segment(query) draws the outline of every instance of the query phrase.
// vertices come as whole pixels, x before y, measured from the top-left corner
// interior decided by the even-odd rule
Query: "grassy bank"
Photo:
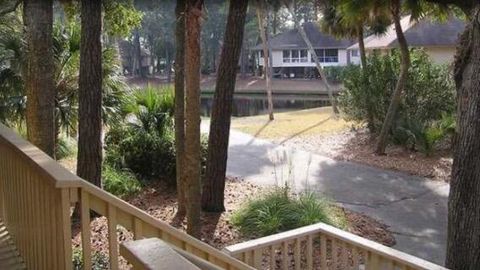
[[[277,113],[275,115],[275,120],[271,121],[268,120],[268,115],[264,115],[236,118],[232,120],[232,127],[236,129],[250,134],[256,137],[268,139],[289,138],[300,136],[305,136],[321,134],[328,134],[346,130],[353,124],[340,118],[336,119],[333,115],[331,107],[322,107],[313,109],[297,111]]]

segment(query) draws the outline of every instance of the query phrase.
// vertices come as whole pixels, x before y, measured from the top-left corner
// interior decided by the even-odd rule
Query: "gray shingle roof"
[[[315,23],[311,22],[306,22],[303,26],[307,35],[311,42],[314,48],[345,48],[345,49],[354,43],[353,41],[346,39],[338,39],[335,37],[325,33],[322,33],[319,28]],[[307,49],[307,46],[303,40],[297,29],[293,29],[280,34],[275,36],[270,39],[270,45],[273,50],[286,49]],[[263,45],[259,44],[252,49],[254,50],[261,50]]]
[[[410,16],[407,16],[402,19],[402,27],[409,46],[414,47],[452,47],[456,46],[459,34],[462,33],[465,27],[465,22],[457,18],[451,18],[444,22],[433,21],[431,18],[425,18],[418,21],[410,21]],[[391,25],[387,30],[386,34],[378,36],[373,35],[365,38],[365,47],[368,49],[393,48],[398,46],[398,43],[393,25]],[[348,48],[351,49],[358,49],[358,43]]]

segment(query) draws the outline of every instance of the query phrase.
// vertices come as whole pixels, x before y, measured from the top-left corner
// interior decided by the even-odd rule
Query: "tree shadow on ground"
[[[381,170],[371,167],[349,162],[328,162],[322,161],[311,166],[315,168],[309,182],[310,189],[325,196],[351,210],[368,215],[381,221],[389,226],[397,241],[394,248],[439,264],[443,264],[444,260],[446,244],[448,192],[448,185],[441,182],[428,181],[424,179],[406,174]]]
[[[325,119],[320,121],[314,125],[313,125],[302,130],[298,132],[297,132],[278,143],[281,144],[282,144],[299,136],[311,130],[320,126],[328,121],[332,117],[329,117]]]

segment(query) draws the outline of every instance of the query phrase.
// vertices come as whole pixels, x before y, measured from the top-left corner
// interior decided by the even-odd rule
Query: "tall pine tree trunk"
[[[248,61],[248,50],[246,47],[246,43],[245,39],[242,43],[242,49],[240,57],[240,71],[241,75],[240,75],[242,79],[246,78],[247,69]]]
[[[199,239],[201,232],[200,216],[201,210],[200,162],[200,46],[201,24],[200,22],[202,13],[203,0],[187,0],[186,5],[186,40],[185,65],[186,87],[186,109],[185,116],[186,122],[185,131],[185,160],[184,167],[186,190],[187,214],[187,233]]]
[[[166,59],[166,67],[167,83],[170,83],[171,81],[171,59],[169,49],[167,45],[168,44],[165,44],[166,50],[165,49]]]
[[[53,17],[53,5],[52,0],[37,1],[33,0],[25,0],[23,3],[23,17],[25,28],[26,51],[25,84],[27,99],[26,113],[27,131],[28,140],[51,157],[54,157],[55,151],[55,137],[54,102],[55,95],[54,84],[54,68],[52,31]]]
[[[273,107],[272,84],[271,79],[272,81],[272,76],[270,66],[269,48],[268,43],[266,31],[265,8],[263,1],[259,1],[256,9],[257,13],[258,25],[259,27],[260,37],[262,41],[262,47],[264,56],[263,57],[264,63],[263,67],[264,71],[264,75],[266,83],[267,98],[269,118],[270,120],[274,120]]]
[[[141,44],[140,41],[140,34],[138,29],[137,28],[134,32],[134,47],[133,45],[134,53],[134,58],[133,56],[134,62],[134,74],[142,77],[146,77],[145,73],[143,69],[142,62]]]
[[[285,2],[287,3],[285,4],[294,20],[294,23],[297,29],[303,40],[306,44],[309,51],[315,63],[317,70],[318,71],[322,81],[324,84],[327,91],[332,108],[335,115],[339,113],[336,103],[335,97],[333,95],[333,91],[327,79],[323,69],[318,59],[318,57],[302,25],[298,21],[296,15],[294,5],[295,5],[295,1],[292,3]]]
[[[79,133],[78,146],[77,175],[101,188],[102,145],[101,141],[102,131],[102,117],[101,113],[102,103],[102,48],[101,41],[102,19],[102,1],[98,0],[81,0],[81,32],[80,55],[79,92],[79,125],[78,129]]]
[[[362,68],[365,68],[367,64],[366,49],[365,50],[364,37],[364,32],[363,25],[360,24],[358,27],[357,34],[358,42],[359,46],[359,50],[361,61]]]
[[[222,49],[213,102],[208,145],[208,153],[206,173],[203,185],[202,204],[203,209],[210,212],[221,212],[225,211],[224,202],[224,194],[229,138],[230,124],[232,109],[233,97],[235,86],[237,65],[242,47],[243,36],[246,14],[248,5],[248,1],[239,1],[231,0],[230,3],[224,43]]]
[[[478,74],[480,74],[480,4],[477,2],[470,18],[470,22],[461,38],[456,57],[455,66],[455,79],[457,91],[457,128],[454,149],[454,158],[448,206],[448,233],[446,266],[450,269],[461,269],[470,270],[479,269],[480,265],[480,143],[480,78]]]
[[[359,24],[357,32],[357,35],[359,47],[359,51],[361,62],[362,67],[364,70],[367,66],[367,62],[366,51],[364,41],[364,32],[363,25]],[[367,128],[369,129],[370,133],[374,133],[375,131],[374,114],[371,107],[369,106],[368,105],[368,100],[365,100],[365,104],[367,105],[366,110],[367,108]],[[365,98],[369,98],[369,95],[365,95],[364,94]]]
[[[184,215],[186,214],[185,201],[184,172],[184,158],[185,122],[185,82],[184,84],[185,76],[185,43],[185,0],[177,0],[175,12],[176,16],[176,24],[175,33],[176,43],[175,66],[175,76],[174,80],[175,88],[175,136],[176,158],[176,179],[177,187],[178,215]]]
[[[401,61],[400,74],[396,86],[392,95],[389,107],[385,118],[382,127],[376,146],[375,153],[380,155],[385,154],[385,149],[387,145],[388,136],[393,125],[398,108],[401,101],[401,96],[408,78],[408,72],[410,65],[410,56],[408,46],[401,24],[401,5],[400,0],[393,0],[391,4],[391,10],[398,42],[401,54]]]

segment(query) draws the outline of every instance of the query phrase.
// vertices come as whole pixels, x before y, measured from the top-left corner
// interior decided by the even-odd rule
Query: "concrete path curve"
[[[250,135],[232,129],[230,137],[227,174],[240,177],[259,185],[273,185],[280,184],[286,180],[298,191],[307,189],[315,191],[354,211],[361,212],[380,220],[390,227],[395,236],[397,243],[394,248],[439,264],[444,265],[447,225],[447,203],[449,188],[447,183],[437,182],[406,174],[376,168],[355,163],[338,161],[316,154],[277,145],[265,140],[257,139]],[[202,123],[202,131],[208,131],[207,123]]]

